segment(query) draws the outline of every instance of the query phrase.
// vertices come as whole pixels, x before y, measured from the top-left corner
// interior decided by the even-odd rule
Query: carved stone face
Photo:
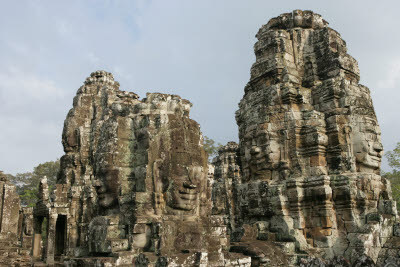
[[[187,168],[177,166],[178,170],[179,175],[172,176],[172,180],[170,184],[169,189],[167,193],[168,197],[168,206],[174,209],[178,210],[189,211],[193,211],[199,207],[199,198],[201,187],[201,181],[205,178],[203,170],[200,166],[187,167]]]
[[[94,185],[95,186],[98,198],[98,202],[101,207],[105,209],[110,209],[116,207],[118,204],[118,200],[119,178],[119,171],[114,169],[107,169],[99,172],[96,178]]]
[[[269,132],[262,136],[267,136],[268,140],[263,139],[260,143],[266,143],[266,146],[262,147],[257,146],[253,146],[250,151],[251,160],[250,161],[250,167],[253,175],[257,175],[261,173],[266,170],[274,170],[278,168],[280,164],[281,158],[281,148],[277,134]]]
[[[356,162],[357,170],[363,172],[373,172],[380,168],[381,161],[383,148],[381,143],[379,126],[377,124],[376,120],[367,118],[362,118],[358,122],[358,127],[354,128],[352,133],[353,147],[353,152]]]

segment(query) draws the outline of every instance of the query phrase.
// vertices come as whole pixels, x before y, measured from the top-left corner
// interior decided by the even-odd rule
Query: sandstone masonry
[[[379,127],[368,88],[358,83],[360,75],[356,60],[347,53],[346,43],[335,30],[331,29],[321,16],[310,11],[296,10],[272,19],[260,29],[256,36],[258,40],[254,47],[256,60],[251,69],[251,77],[236,114],[240,141],[238,150],[241,169],[241,178],[236,188],[238,198],[233,200],[238,211],[234,220],[243,223],[234,230],[245,235],[252,233],[254,240],[266,240],[276,242],[290,255],[306,253],[329,259],[340,256],[354,264],[363,255],[383,265],[384,244],[393,239],[393,230],[397,216],[396,205],[391,196],[390,183],[379,175],[382,150]],[[257,252],[257,245],[250,243],[246,249]]]
[[[199,124],[189,117],[192,103],[176,95],[149,93],[142,99],[134,93],[120,90],[112,74],[105,71],[94,71],[78,90],[64,124],[62,138],[65,154],[61,159],[61,167],[54,193],[50,194],[45,176],[40,182],[38,202],[34,209],[20,207],[15,188],[0,174],[0,264],[9,263],[13,266],[26,266],[30,260],[27,251],[31,251],[33,266],[309,266],[400,266],[400,227],[396,204],[392,197],[390,183],[379,174],[383,151],[379,127],[368,88],[359,84],[360,74],[356,60],[348,54],[345,41],[321,16],[310,11],[295,10],[272,19],[259,30],[254,48],[256,60],[251,69],[251,76],[235,116],[239,129],[239,144],[230,142],[221,148],[210,165],[207,160]]]
[[[0,170],[0,266],[30,266],[31,261],[29,256],[32,243],[32,208],[20,208],[20,200],[16,190],[15,186],[8,181],[6,176]]]

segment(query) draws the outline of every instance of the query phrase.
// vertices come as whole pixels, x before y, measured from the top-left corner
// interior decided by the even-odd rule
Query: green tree
[[[14,176],[12,175],[7,175],[9,181],[16,185],[17,191],[20,196],[21,200],[21,204],[27,206],[33,206],[37,203],[38,187],[41,179],[46,175],[48,182],[50,192],[53,190],[55,183],[56,185],[57,176],[60,166],[60,160],[51,161],[40,164],[34,168],[33,172],[19,173]]]
[[[400,171],[400,143],[399,141],[393,151],[390,151],[385,154],[386,158],[387,157],[389,164],[389,166],[393,169],[397,171]]]
[[[392,195],[394,200],[396,200],[397,204],[397,208],[400,213],[400,142],[398,142],[394,150],[392,151],[387,152],[385,155],[388,160],[389,165],[392,169],[392,171],[390,172],[384,172],[382,176],[386,178],[391,181]]]
[[[206,136],[204,136],[204,148],[208,155],[208,157],[209,161],[218,154],[218,149],[222,147],[223,145],[219,143],[217,143],[212,139]]]
[[[21,195],[24,193],[24,189],[28,187],[29,181],[31,181],[33,177],[33,173],[31,172],[27,172],[25,173],[19,173],[14,176],[12,175],[6,175],[8,176],[8,180],[13,183],[16,187],[18,194]]]

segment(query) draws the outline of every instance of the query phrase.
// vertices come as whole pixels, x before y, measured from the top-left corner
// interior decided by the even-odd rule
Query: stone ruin
[[[380,166],[383,150],[380,138],[380,131],[368,88],[359,83],[360,76],[357,61],[347,53],[346,43],[335,30],[331,29],[321,16],[310,11],[297,10],[272,19],[260,29],[256,36],[258,40],[254,47],[256,60],[251,69],[251,76],[236,114],[240,141],[237,151],[241,169],[241,178],[237,179],[234,220],[240,223],[232,230],[249,239],[275,241],[292,256],[304,251],[329,259],[340,255],[354,264],[363,254],[382,265],[385,258],[385,245],[393,236],[397,217],[396,202],[392,200],[390,183],[380,176]],[[242,245],[243,250],[257,252],[257,243]]]
[[[175,95],[149,93],[141,101],[137,94],[120,90],[112,74],[104,71],[95,71],[79,89],[65,121],[62,138],[65,154],[61,159],[61,166],[54,192],[50,194],[46,178],[42,179],[39,188],[39,200],[34,209],[19,211],[19,200],[12,186],[0,181],[2,203],[14,203],[11,209],[1,209],[0,230],[1,254],[9,248],[17,248],[11,258],[20,259],[24,248],[31,250],[33,266],[328,266],[400,266],[400,231],[396,203],[392,198],[390,183],[380,175],[380,164],[383,152],[379,127],[368,88],[359,83],[360,76],[356,60],[347,53],[346,44],[321,16],[310,11],[296,10],[272,19],[258,31],[255,47],[256,60],[251,69],[251,77],[236,115],[239,132],[239,144],[231,142],[221,148],[210,165],[207,159],[199,124],[188,117],[192,103]]]
[[[78,91],[66,120],[62,137],[65,154],[61,159],[61,167],[54,196],[49,196],[47,181],[43,180],[40,187],[40,200],[34,211],[36,228],[33,256],[45,260],[47,264],[63,262],[68,266],[129,265],[133,263],[138,266],[175,264],[179,266],[207,265],[212,262],[220,266],[226,263],[234,266],[251,261],[249,257],[228,253],[229,242],[225,224],[217,217],[212,217],[211,186],[209,179],[207,156],[203,148],[200,126],[188,117],[192,103],[175,95],[150,93],[141,101],[136,94],[119,90],[119,84],[113,78],[112,74],[104,71],[95,71]],[[45,245],[41,246],[41,225],[45,217],[49,220],[48,237]]]
[[[32,243],[32,231],[33,221],[32,208],[20,208],[20,200],[16,191],[16,187],[8,181],[7,176],[0,170],[0,266],[30,266],[31,261],[30,254]]]

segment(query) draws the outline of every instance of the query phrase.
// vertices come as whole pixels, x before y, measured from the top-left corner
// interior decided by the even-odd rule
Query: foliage
[[[389,164],[389,165],[393,170],[390,172],[386,172],[381,175],[391,181],[392,195],[394,200],[396,200],[397,204],[397,208],[400,213],[400,142],[398,142],[394,150],[392,151],[387,152],[385,156],[387,157]]]
[[[397,171],[400,171],[400,142],[398,142],[394,150],[386,153],[386,156],[388,160],[389,164],[390,167]]]
[[[43,220],[42,224],[41,228],[42,227],[41,231],[42,241],[45,245],[45,243],[47,239],[47,226],[48,222],[46,216]]]
[[[16,185],[18,194],[20,195],[22,205],[31,207],[35,205],[37,201],[38,190],[38,186],[42,178],[46,175],[48,182],[50,192],[56,183],[57,176],[60,166],[60,160],[55,161],[51,161],[40,164],[34,168],[33,172],[19,173],[14,176],[8,174],[8,180]]]
[[[392,172],[385,172],[382,176],[389,180],[390,180],[391,184],[392,192],[393,199],[396,200],[397,204],[397,208],[400,213],[400,171],[393,170]]]
[[[217,143],[212,139],[206,136],[204,136],[204,148],[208,155],[209,160],[216,156],[218,153],[218,149],[222,147],[222,144],[218,143]]]

